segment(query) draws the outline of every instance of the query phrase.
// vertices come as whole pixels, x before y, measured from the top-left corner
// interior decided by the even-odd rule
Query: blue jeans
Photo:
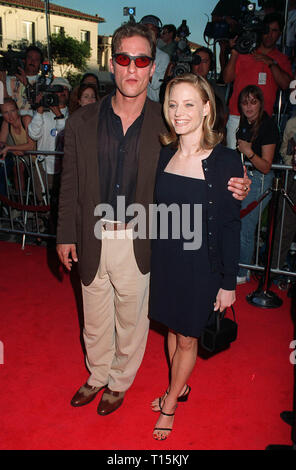
[[[245,264],[251,264],[255,245],[255,236],[260,210],[260,205],[259,205],[247,215],[241,219],[240,251],[240,263]],[[243,209],[246,207],[252,202],[258,199],[264,192],[268,188],[272,186],[272,182],[274,175],[273,171],[271,171],[265,176],[260,172],[256,170],[252,173],[248,169],[248,175],[252,182],[250,191],[248,195],[244,200],[241,207]],[[271,198],[271,193],[262,201],[262,212]],[[238,276],[242,277],[247,276],[247,268],[240,268]],[[263,180],[263,175],[264,177],[264,183]]]

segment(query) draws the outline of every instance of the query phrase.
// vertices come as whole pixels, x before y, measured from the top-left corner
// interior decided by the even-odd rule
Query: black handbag
[[[212,320],[204,329],[201,335],[200,339],[200,343],[203,349],[212,353],[217,352],[229,347],[230,343],[236,340],[238,327],[235,316],[234,308],[231,306],[232,311],[234,320],[229,318],[225,318],[226,309],[222,312],[217,311],[213,311],[209,317],[209,321]],[[214,319],[211,317],[214,316]]]

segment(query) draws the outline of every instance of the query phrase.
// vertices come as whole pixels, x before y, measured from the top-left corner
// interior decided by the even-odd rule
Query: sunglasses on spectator
[[[113,58],[117,64],[125,67],[130,65],[131,61],[135,61],[134,62],[137,68],[144,68],[148,66],[153,60],[151,57],[143,55],[141,56],[131,56],[127,54],[119,53],[113,55]]]

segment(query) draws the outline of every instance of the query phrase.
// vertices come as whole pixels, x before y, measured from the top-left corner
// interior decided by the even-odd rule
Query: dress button
[[[205,166],[204,171],[208,171],[208,168],[206,167]]]
[[[208,185],[209,188],[212,188],[212,184],[210,182]]]
[[[213,201],[209,201],[209,204],[213,204]]]

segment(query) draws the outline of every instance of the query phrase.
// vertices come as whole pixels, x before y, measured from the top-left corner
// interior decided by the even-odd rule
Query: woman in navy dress
[[[171,132],[161,137],[165,146],[160,155],[155,192],[157,208],[169,208],[167,212],[159,210],[156,224],[157,236],[152,242],[152,254],[150,304],[149,317],[168,327],[168,345],[170,364],[171,380],[165,393],[152,402],[152,409],[160,414],[153,432],[153,437],[158,440],[167,439],[172,429],[177,402],[187,401],[190,389],[187,383],[196,361],[197,353],[197,342],[213,308],[222,311],[233,304],[235,300],[236,277],[238,269],[240,233],[240,201],[234,198],[227,188],[227,183],[231,176],[243,177],[243,169],[240,158],[235,151],[227,149],[220,144],[222,137],[214,128],[215,116],[215,99],[212,89],[206,80],[192,74],[185,74],[171,80],[167,86],[164,104],[164,114]]]

